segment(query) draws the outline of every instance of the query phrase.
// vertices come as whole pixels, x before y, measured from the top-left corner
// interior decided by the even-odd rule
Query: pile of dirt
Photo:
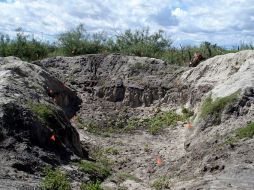
[[[0,59],[0,129],[0,187],[3,189],[12,189],[33,188],[38,187],[38,179],[44,166],[48,164],[55,166],[65,163],[76,157],[87,158],[87,152],[82,148],[78,134],[75,128],[71,124],[68,117],[70,117],[76,112],[81,101],[73,91],[67,87],[63,86],[63,83],[54,78],[38,66],[24,62],[16,58],[9,57]],[[31,181],[31,183],[24,183],[25,180]]]
[[[51,58],[29,64],[13,57],[0,59],[0,163],[0,188],[12,185],[13,189],[18,188],[36,188],[41,179],[39,169],[48,164],[67,168],[75,173],[69,176],[75,184],[87,177],[80,174],[68,162],[75,158],[88,158],[88,151],[93,156],[93,149],[100,146],[98,155],[107,154],[107,161],[111,163],[112,175],[101,184],[104,189],[230,189],[251,189],[254,185],[253,149],[254,141],[251,135],[252,125],[254,117],[254,51],[242,51],[237,53],[218,56],[202,62],[195,68],[186,68],[170,65],[161,60],[143,57],[127,56],[116,54],[85,55],[74,57],[59,57]],[[141,122],[141,127],[126,133],[122,133],[111,127],[125,127],[130,124],[131,129],[137,122]],[[165,128],[155,135],[150,134],[145,125],[163,126]],[[244,135],[239,136],[239,129],[245,129]],[[163,118],[161,114],[165,112],[170,113]],[[87,151],[83,149],[81,144],[87,147]],[[163,125],[173,125],[167,128]],[[188,115],[178,116],[184,113]],[[139,120],[130,120],[134,118]],[[27,179],[29,184],[25,183]]]
[[[179,82],[181,73],[188,69],[182,67],[170,65],[161,60],[145,57],[127,56],[116,54],[94,54],[74,57],[59,57],[47,59],[33,63],[40,66],[67,85],[76,90],[79,96],[83,101],[78,114],[83,121],[104,123],[110,118],[115,118],[119,111],[128,108],[130,114],[137,111],[135,108],[157,106],[164,104],[171,107],[178,105],[187,101],[187,97],[188,91],[187,86],[182,86]]]

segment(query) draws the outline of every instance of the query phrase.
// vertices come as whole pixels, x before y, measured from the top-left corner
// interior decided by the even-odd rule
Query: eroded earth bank
[[[125,56],[116,54],[109,54],[87,55],[75,57],[57,57],[31,63],[23,62],[17,58],[11,57],[0,59],[0,161],[0,189],[37,189],[46,187],[45,183],[48,175],[65,174],[66,180],[70,182],[72,189],[86,189],[100,185],[102,189],[253,189],[254,185],[253,151],[254,120],[254,51],[249,50],[215,57],[202,62],[196,68],[187,68],[167,64],[160,60],[142,57]],[[45,174],[45,168],[49,167],[58,168],[56,172],[49,170]]]

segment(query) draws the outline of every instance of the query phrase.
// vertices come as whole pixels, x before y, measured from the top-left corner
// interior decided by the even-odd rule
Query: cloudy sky
[[[0,0],[0,32],[9,33],[19,27],[38,35],[38,37],[51,40],[58,34],[75,27],[82,22],[87,30],[92,32],[105,31],[111,34],[128,29],[136,29],[148,26],[152,32],[161,29],[165,31],[173,40],[175,45],[184,44],[197,44],[203,41],[208,41],[225,46],[235,45],[241,42],[254,42],[254,0]]]

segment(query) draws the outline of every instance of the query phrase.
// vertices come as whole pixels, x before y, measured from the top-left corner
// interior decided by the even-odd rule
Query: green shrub
[[[157,190],[169,189],[170,188],[168,179],[164,176],[165,177],[161,177],[157,179],[153,182],[152,187],[156,189]]]
[[[97,182],[92,183],[94,182],[83,183],[80,188],[82,189],[80,190],[103,190],[100,186],[101,182],[99,181],[95,181]]]
[[[58,169],[54,170],[50,169],[51,168],[46,167],[43,172],[45,176],[45,177],[41,184],[41,188],[44,190],[71,190],[70,182],[69,181],[64,173],[63,173],[59,170]]]
[[[45,58],[48,56],[49,51],[51,51],[53,47],[52,45],[38,41],[35,39],[30,37],[29,35],[25,35],[22,29],[18,29],[16,34],[16,38],[15,38],[11,40],[9,36],[8,35],[0,34],[0,56],[15,56],[27,61],[31,61],[40,59]]]
[[[27,61],[39,60],[47,57],[58,56],[70,56],[95,53],[120,53],[130,55],[153,57],[161,59],[166,61],[170,64],[187,65],[190,61],[195,52],[201,52],[204,58],[209,58],[218,55],[235,52],[245,49],[254,49],[252,43],[247,44],[245,43],[235,46],[230,50],[221,47],[216,44],[213,44],[209,42],[203,42],[196,46],[191,46],[189,45],[177,47],[172,47],[172,40],[161,30],[156,31],[158,32],[151,33],[148,28],[133,30],[127,30],[120,34],[118,34],[114,37],[109,37],[102,32],[93,34],[86,31],[81,23],[75,28],[63,33],[59,34],[57,41],[52,44],[35,39],[33,36],[26,35],[21,28],[17,29],[16,38],[10,38],[8,34],[0,34],[0,57],[15,56]]]
[[[133,30],[127,30],[123,33],[117,36],[115,44],[116,49],[120,52],[125,54],[132,55],[142,56],[153,57],[157,57],[164,51],[169,49],[172,43],[171,39],[168,38],[162,30],[159,30],[159,31],[152,34],[151,35],[148,28],[145,29],[137,30],[131,31]]]
[[[100,179],[104,179],[110,175],[110,170],[106,167],[100,163],[90,162],[92,161],[81,160],[83,161],[81,161],[77,163],[81,171],[82,171],[89,174],[94,177]]]
[[[86,54],[97,53],[103,52],[105,48],[104,46],[105,36],[103,33],[98,33],[91,35],[86,32],[82,24],[78,26],[73,30],[68,31],[59,35],[58,42],[59,40],[60,47],[65,55],[70,56]]]
[[[163,129],[167,127],[176,125],[177,121],[182,121],[184,120],[183,116],[179,115],[172,111],[168,111],[170,112],[164,112],[160,113],[155,116],[151,118],[146,121],[145,121],[148,128],[149,133],[153,135],[157,134]]]
[[[249,138],[253,138],[254,134],[254,123],[251,123],[246,126],[247,127],[239,128],[236,132],[236,137],[240,139]]]
[[[223,110],[226,106],[235,102],[238,98],[239,91],[238,93],[238,91],[228,96],[221,98],[217,98],[217,99],[213,101],[210,95],[203,103],[201,107],[201,111],[200,116],[202,118],[204,118],[210,115],[216,116],[220,118],[220,115]]]

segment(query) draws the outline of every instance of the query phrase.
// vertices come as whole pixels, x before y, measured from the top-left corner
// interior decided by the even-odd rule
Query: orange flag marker
[[[157,157],[156,162],[158,166],[160,166],[164,163],[163,162],[160,157]]]
[[[185,124],[185,127],[189,129],[191,129],[193,127],[191,123],[187,123],[189,124]]]
[[[55,135],[52,135],[50,139],[53,141],[56,141]]]

